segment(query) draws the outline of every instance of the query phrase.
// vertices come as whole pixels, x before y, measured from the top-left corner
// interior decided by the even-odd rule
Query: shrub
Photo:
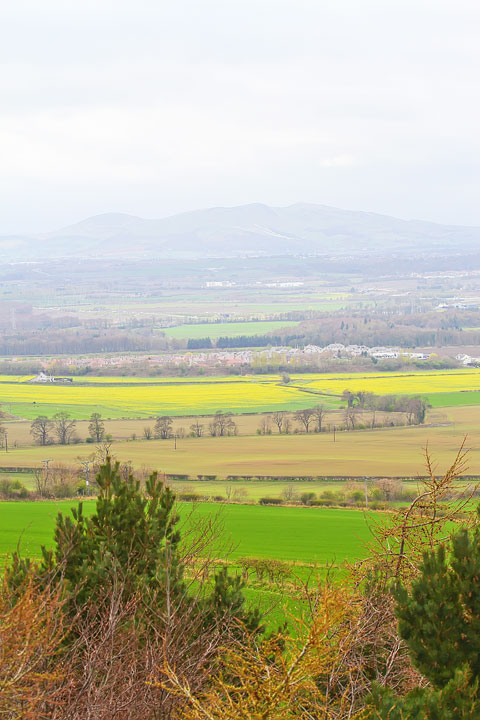
[[[301,503],[304,505],[310,505],[312,501],[316,499],[316,494],[313,492],[305,492],[301,494],[300,499]]]
[[[65,479],[60,482],[52,486],[51,491],[54,497],[59,499],[63,498],[67,498],[75,496],[77,492],[78,483],[73,479]]]
[[[264,505],[280,505],[284,502],[282,498],[268,497],[264,497],[259,499],[259,504]]]
[[[192,492],[187,492],[183,493],[179,493],[178,495],[178,499],[182,501],[189,502],[197,502],[203,499],[203,498],[204,497],[199,494]]]
[[[25,499],[29,497],[29,493],[26,487],[18,480],[11,480],[8,478],[4,478],[0,480],[0,495],[5,499],[15,500],[16,499]]]

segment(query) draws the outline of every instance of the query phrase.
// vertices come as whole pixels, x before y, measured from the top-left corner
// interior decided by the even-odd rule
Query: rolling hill
[[[321,205],[299,203],[285,207],[271,207],[260,203],[233,207],[219,207],[183,213],[160,219],[145,219],[122,213],[102,214],[50,233],[30,237],[14,236],[0,236],[0,249],[6,259],[15,260],[62,257],[192,258],[293,255],[322,255],[351,256],[434,253],[461,254],[477,251],[480,246],[480,227],[449,226],[414,220],[408,221],[373,213],[343,210]]]

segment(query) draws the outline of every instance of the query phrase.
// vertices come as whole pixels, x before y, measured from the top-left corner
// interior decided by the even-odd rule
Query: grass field
[[[333,562],[340,563],[347,558],[360,557],[364,551],[363,546],[369,535],[368,527],[363,513],[356,510],[342,510],[315,508],[271,507],[240,505],[228,505],[221,508],[221,518],[224,528],[221,546],[232,545],[233,549],[230,556],[233,559],[243,556],[278,558],[289,562],[322,564]],[[52,546],[55,517],[60,510],[66,514],[75,503],[46,501],[42,502],[0,502],[0,556],[4,556],[20,546],[22,554],[39,557],[41,545]],[[219,505],[203,503],[197,506],[196,511],[201,517],[219,512]],[[94,511],[95,501],[86,501],[84,505],[86,514]],[[191,509],[191,505],[179,504],[181,513]]]
[[[209,323],[195,324],[186,324],[168,328],[160,329],[169,337],[183,339],[195,339],[208,337],[212,339],[217,339],[220,337],[233,337],[263,335],[286,327],[299,325],[297,321],[262,321],[258,322]]]
[[[480,391],[459,391],[457,392],[446,392],[432,393],[428,395],[428,400],[432,407],[448,407],[472,405],[476,405],[480,404]]]

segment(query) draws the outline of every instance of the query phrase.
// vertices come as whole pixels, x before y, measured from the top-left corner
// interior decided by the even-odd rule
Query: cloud
[[[281,204],[302,200],[442,221],[480,224],[478,166],[480,162],[478,74],[480,51],[477,35],[480,7],[476,2],[441,0],[321,0],[178,0],[174,4],[147,0],[44,0],[18,0],[0,7],[0,179],[3,231],[45,230],[96,212],[115,210],[153,217],[201,206],[259,201]]]

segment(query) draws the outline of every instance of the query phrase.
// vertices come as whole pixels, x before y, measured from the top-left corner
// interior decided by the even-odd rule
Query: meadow
[[[254,321],[250,322],[214,323],[186,324],[160,329],[168,337],[183,339],[195,339],[208,337],[212,339],[217,339],[220,337],[233,337],[263,335],[286,327],[299,325],[298,321],[263,321],[257,322]]]
[[[283,508],[242,505],[225,505],[220,508],[220,519],[223,530],[218,549],[221,557],[221,548],[230,547],[229,558],[233,560],[242,556],[275,558],[298,564],[319,563],[341,563],[346,559],[361,557],[364,552],[364,544],[370,535],[363,511],[288,507]],[[0,556],[5,556],[19,547],[22,554],[39,558],[41,545],[52,547],[55,518],[59,511],[67,514],[75,503],[71,501],[46,501],[42,502],[0,502]],[[211,516],[219,511],[218,504],[203,503],[195,507],[195,513],[200,517]],[[189,516],[192,506],[179,502],[180,516],[184,519]],[[84,506],[86,515],[94,511],[95,501],[85,501]]]

